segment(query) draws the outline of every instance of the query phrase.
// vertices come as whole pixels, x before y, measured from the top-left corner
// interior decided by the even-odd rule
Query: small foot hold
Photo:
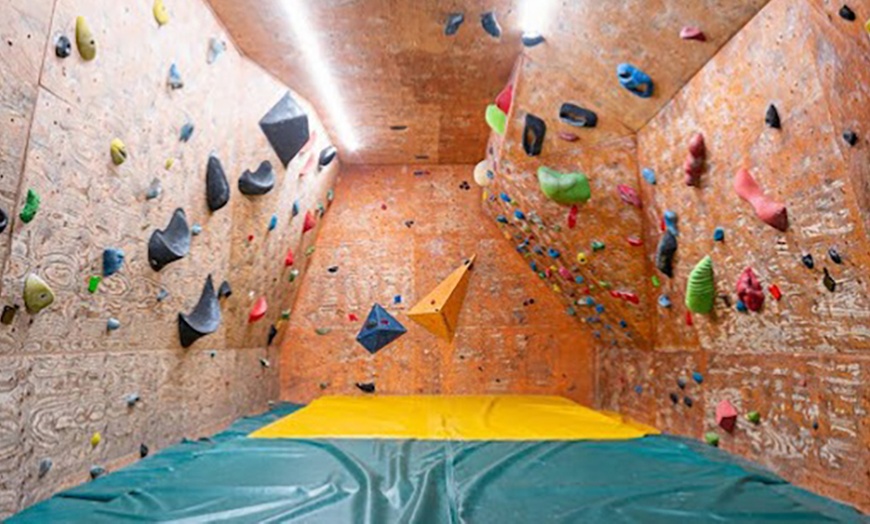
[[[838,15],[843,19],[851,22],[856,20],[856,15],[852,9],[848,5],[843,5],[840,9]]]
[[[680,38],[684,40],[692,40],[696,41],[705,42],[706,40],[706,36],[700,28],[690,26],[686,26],[681,29],[680,34]]]
[[[38,478],[43,478],[48,474],[51,469],[53,465],[53,461],[49,458],[45,458],[40,461],[38,471]]]
[[[634,188],[620,183],[617,187],[618,193],[622,201],[627,204],[631,205],[638,208],[642,208],[642,203],[640,197]]]
[[[718,447],[720,442],[720,438],[718,434],[714,432],[709,432],[705,434],[705,442],[709,445],[714,447]]]
[[[500,38],[502,31],[500,26],[497,20],[494,12],[490,11],[485,13],[481,15],[481,24],[485,32],[494,38]]]
[[[832,261],[837,264],[842,264],[842,258],[837,249],[832,247],[833,248],[829,248],[828,253],[829,256]]]
[[[154,0],[153,7],[153,16],[160,27],[168,23],[170,19],[169,14],[164,4],[164,0]]]
[[[331,145],[326,147],[320,152],[318,160],[318,165],[321,170],[326,167],[333,162],[337,155],[337,149]]]
[[[188,142],[192,136],[195,128],[193,124],[187,121],[182,127],[179,134],[179,140],[184,143]]]
[[[215,37],[210,38],[207,56],[207,63],[210,64],[214,63],[217,59],[227,48],[227,46],[225,42]]]
[[[374,383],[356,383],[355,385],[358,389],[364,393],[371,394],[375,393],[376,387]]]
[[[802,262],[804,266],[808,269],[814,269],[814,259],[812,255],[812,254],[807,253],[809,254],[804,254],[801,259]]]
[[[836,282],[830,274],[827,268],[823,268],[824,270],[823,284],[831,293],[835,292],[836,288]]]
[[[218,298],[223,299],[229,298],[232,294],[232,290],[230,285],[228,281],[224,280],[219,287],[217,294]]]
[[[126,161],[128,154],[125,144],[119,138],[114,138],[110,143],[110,153],[112,161],[115,166],[120,166]]]
[[[106,277],[113,275],[119,271],[123,264],[125,256],[122,250],[115,248],[106,248],[103,253],[103,276]]]
[[[455,35],[458,31],[460,27],[464,22],[465,18],[463,13],[450,13],[447,18],[444,28],[444,34],[447,36],[451,36]]]
[[[120,329],[121,325],[120,321],[118,319],[114,318],[109,318],[106,325],[107,331],[115,331],[119,329]]]
[[[854,131],[848,130],[843,133],[843,138],[850,146],[854,147],[858,142],[858,136]]]
[[[678,245],[676,236],[670,231],[665,231],[658,245],[656,253],[656,265],[657,269],[670,278],[673,278],[673,261]]]
[[[278,331],[275,325],[273,324],[274,325],[270,325],[268,336],[268,345],[271,346],[278,333]]]
[[[545,42],[545,38],[542,34],[535,32],[523,32],[521,38],[522,44],[526,47],[530,48],[541,44]]]
[[[265,315],[268,309],[268,305],[265,297],[259,297],[255,302],[250,311],[248,321],[249,323],[253,323],[258,321],[262,319]]]
[[[644,168],[642,171],[642,176],[648,183],[652,185],[656,185],[657,181],[655,171],[650,168]]]
[[[59,58],[67,58],[71,53],[71,43],[68,37],[64,35],[60,35],[57,39],[55,45],[55,55]]]
[[[770,127],[776,129],[781,129],[781,122],[779,114],[777,109],[774,104],[770,104],[767,110],[765,118],[765,123]]]
[[[40,196],[32,189],[28,189],[25,200],[25,204],[20,213],[19,217],[24,224],[29,223],[34,219],[39,209],[41,201]]]
[[[303,234],[314,229],[316,226],[316,219],[311,211],[307,211],[304,219],[303,226],[303,231],[302,229]]]

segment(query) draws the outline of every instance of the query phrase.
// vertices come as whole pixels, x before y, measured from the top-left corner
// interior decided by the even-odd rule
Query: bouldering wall
[[[588,405],[594,398],[593,353],[591,343],[568,316],[551,313],[563,309],[543,282],[525,278],[525,262],[513,255],[501,239],[495,226],[481,211],[479,191],[471,191],[472,166],[352,166],[342,171],[336,190],[336,197],[311,257],[296,256],[308,265],[308,276],[302,284],[282,350],[281,387],[282,398],[303,403],[321,394],[363,394],[355,384],[374,384],[378,393],[399,394],[525,393],[562,395]],[[454,340],[450,343],[431,334],[406,316],[409,310],[466,259],[477,254]],[[380,304],[409,331],[373,355],[355,340],[374,303]]]
[[[62,487],[85,481],[94,466],[110,469],[184,438],[209,434],[237,417],[264,409],[278,396],[277,343],[269,347],[270,324],[280,327],[281,312],[293,299],[301,275],[283,266],[287,249],[303,250],[317,229],[301,234],[306,212],[320,218],[339,163],[318,170],[317,159],[330,140],[306,101],[299,101],[308,112],[312,138],[285,170],[259,126],[259,120],[288,90],[238,53],[207,6],[202,1],[166,2],[170,22],[159,26],[149,2],[132,4],[99,0],[10,0],[3,5],[10,12],[0,20],[0,74],[0,205],[11,221],[0,237],[0,309],[5,309],[0,340],[0,518],[46,497]],[[210,273],[216,288],[226,279],[233,293],[221,301],[222,327],[185,350],[180,345],[177,316],[194,308]],[[175,209],[182,208],[193,234],[188,255],[156,272],[149,267],[149,239],[155,230],[166,228]],[[227,206],[211,213],[206,202],[206,169],[211,152],[220,159],[232,192]],[[265,196],[246,197],[236,186],[244,169],[255,170],[265,159],[273,164],[277,183]],[[37,274],[54,290],[54,303],[35,315],[27,311],[21,294],[27,274]],[[76,16],[84,16],[96,42],[96,59],[83,61],[75,45]],[[126,256],[119,272],[103,277],[103,251],[108,248],[122,249]],[[19,218],[29,189],[41,196],[39,210],[29,224]],[[109,143],[116,137],[126,145],[126,161],[113,165]],[[248,324],[252,304],[263,296],[269,305],[264,319]],[[73,41],[67,58],[56,56],[56,41],[62,35]],[[173,62],[184,84],[180,89],[167,85]],[[182,141],[185,124],[193,124],[193,134]],[[220,56],[210,54],[212,37]]]

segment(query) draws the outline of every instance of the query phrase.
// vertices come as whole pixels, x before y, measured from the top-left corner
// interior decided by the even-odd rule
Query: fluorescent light
[[[323,56],[314,28],[309,19],[306,0],[283,0],[283,5],[290,23],[291,28],[306,59],[308,68],[318,95],[323,102],[338,135],[345,149],[351,152],[359,147],[357,139],[335,81]]]
[[[544,35],[552,22],[558,5],[558,0],[521,0],[519,16],[520,27],[523,32],[529,35]]]

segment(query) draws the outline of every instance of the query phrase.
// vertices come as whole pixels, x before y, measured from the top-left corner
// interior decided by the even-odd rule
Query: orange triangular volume
[[[453,339],[458,322],[459,315],[468,287],[470,273],[469,272],[477,255],[474,255],[453,272],[432,291],[412,308],[406,315],[411,319],[435,335],[449,341]]]

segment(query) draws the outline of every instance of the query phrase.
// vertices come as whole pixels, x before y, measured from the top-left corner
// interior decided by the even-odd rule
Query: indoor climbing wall
[[[167,2],[164,12],[149,5],[92,0],[14,1],[5,4],[13,13],[0,20],[3,124],[0,128],[0,205],[11,222],[0,237],[2,323],[0,332],[0,516],[4,516],[55,492],[181,439],[209,434],[239,416],[263,409],[278,396],[277,343],[268,348],[273,324],[280,338],[281,313],[292,300],[304,266],[284,267],[287,249],[304,250],[303,221],[307,212],[320,221],[339,163],[319,168],[320,153],[330,141],[308,103],[296,98],[307,113],[311,139],[285,169],[257,122],[286,94],[288,89],[239,54],[202,1]],[[210,274],[216,290],[225,280],[232,294],[220,293],[221,327],[185,349],[179,337],[179,313],[192,314]],[[210,212],[205,185],[211,154],[218,158],[227,178],[230,199],[223,207]],[[255,171],[264,160],[273,165],[274,188],[262,196],[243,196],[236,185],[244,170]],[[38,275],[51,289],[54,302],[38,313],[26,307],[23,292],[28,275]],[[96,42],[96,56],[88,61],[76,45],[76,18],[81,15],[92,35],[82,35],[84,43]],[[269,305],[263,319],[249,324],[249,312],[260,297]],[[103,259],[122,252],[124,256],[117,273]],[[39,207],[26,205],[28,192],[39,197]],[[185,224],[169,220],[182,208]],[[206,307],[215,303],[213,292],[204,294]]]
[[[309,275],[303,282],[282,350],[281,381],[283,399],[306,402],[321,394],[363,394],[358,386],[373,385],[378,393],[399,394],[521,393],[562,395],[589,405],[594,399],[593,356],[591,342],[567,315],[551,314],[562,307],[544,283],[526,278],[525,265],[498,236],[497,228],[480,210],[479,192],[471,190],[472,166],[354,166],[343,171],[336,189],[337,195],[310,259]],[[450,342],[435,336],[407,317],[409,310],[467,259],[476,254],[455,335]],[[355,340],[373,305],[378,303],[408,331],[373,355]]]

